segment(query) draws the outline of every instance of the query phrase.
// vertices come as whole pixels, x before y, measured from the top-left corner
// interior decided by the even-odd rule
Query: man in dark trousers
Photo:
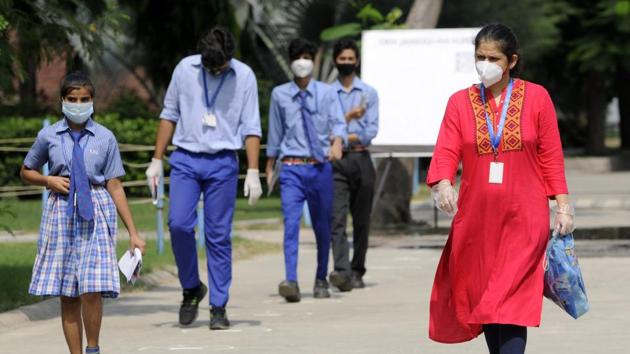
[[[371,142],[378,132],[378,96],[376,90],[359,79],[356,74],[359,64],[359,53],[356,43],[349,39],[342,39],[334,45],[333,55],[339,75],[332,85],[337,95],[337,101],[346,118],[348,139],[344,149],[343,158],[333,163],[335,194],[334,198],[332,232],[332,244],[334,260],[334,270],[329,277],[330,282],[341,291],[349,291],[355,288],[365,288],[363,277],[366,271],[365,266],[372,204],[374,191],[375,173],[369,150]],[[346,229],[348,210],[351,214],[353,222],[353,256],[350,262]]]

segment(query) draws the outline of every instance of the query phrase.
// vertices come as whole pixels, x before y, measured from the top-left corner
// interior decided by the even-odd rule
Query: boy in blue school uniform
[[[289,54],[294,80],[274,88],[272,92],[269,117],[269,135],[267,145],[267,183],[271,184],[276,162],[281,164],[279,179],[281,190],[281,201],[284,218],[284,249],[286,278],[279,284],[278,293],[289,302],[298,302],[301,298],[297,277],[297,264],[300,222],[304,201],[308,203],[317,243],[317,268],[314,287],[314,298],[326,298],[330,296],[326,279],[330,247],[331,217],[333,198],[333,176],[330,161],[340,159],[342,155],[342,147],[346,137],[346,124],[338,105],[335,91],[327,84],[312,79],[313,61],[316,51],[315,44],[299,38],[292,41],[289,46]]]
[[[87,343],[86,353],[99,353],[99,338],[102,315],[102,297],[116,298],[120,291],[119,278],[116,254],[117,216],[118,212],[130,235],[130,249],[138,248],[144,253],[145,242],[140,238],[134,224],[120,179],[125,173],[116,140],[112,132],[92,119],[93,109],[94,88],[88,77],[81,73],[72,73],[65,77],[61,86],[61,94],[63,118],[56,123],[41,130],[26,157],[21,172],[22,181],[33,185],[44,186],[51,191],[43,209],[37,252],[28,293],[40,296],[60,296],[63,330],[70,353],[82,353],[82,334],[85,327]],[[47,162],[50,174],[43,176],[38,170]]]
[[[329,277],[331,283],[342,292],[365,287],[363,277],[366,272],[366,260],[375,178],[375,171],[369,150],[372,141],[378,133],[379,121],[379,102],[376,90],[362,81],[356,74],[359,64],[359,50],[353,39],[343,39],[334,44],[333,57],[339,74],[337,79],[331,84],[337,95],[339,105],[343,112],[348,125],[348,143],[344,148],[343,158],[333,165],[335,194],[333,206],[332,244],[334,268]],[[352,215],[353,229],[353,254],[351,262],[346,230],[347,215],[349,211]]]
[[[151,189],[163,174],[162,159],[171,137],[177,149],[170,155],[169,162],[171,167],[168,222],[180,283],[183,289],[183,298],[179,313],[179,324],[189,325],[196,319],[200,302],[209,290],[199,278],[197,255],[194,227],[197,223],[196,207],[202,192],[204,200],[204,216],[208,274],[210,289],[210,329],[228,329],[229,325],[225,307],[228,303],[232,274],[231,230],[237,192],[239,165],[236,151],[245,146],[247,154],[248,168],[244,186],[244,195],[249,197],[250,206],[263,194],[259,178],[258,161],[261,131],[256,78],[252,70],[245,64],[233,58],[235,48],[233,35],[222,27],[215,27],[202,36],[198,43],[199,54],[189,56],[181,60],[174,70],[165,98],[157,135],[154,157],[146,173]]]

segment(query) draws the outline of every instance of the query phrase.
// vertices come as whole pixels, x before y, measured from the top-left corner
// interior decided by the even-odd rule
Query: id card
[[[504,163],[502,162],[491,162],[490,164],[489,183],[494,184],[501,184],[503,183],[503,179]]]
[[[205,113],[203,117],[203,124],[206,126],[214,128],[217,124],[217,119],[214,113]]]

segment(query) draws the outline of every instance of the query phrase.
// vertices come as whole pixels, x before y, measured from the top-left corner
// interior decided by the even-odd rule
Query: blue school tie
[[[70,186],[67,210],[67,214],[70,218],[74,210],[74,202],[76,197],[77,210],[78,215],[87,221],[93,220],[94,216],[93,204],[91,198],[90,185],[86,170],[84,158],[84,154],[79,142],[85,131],[79,132],[70,131],[70,133],[74,143],[72,155],[72,163],[70,175]]]
[[[312,112],[308,107],[306,102],[307,94],[309,94],[305,91],[300,91],[298,95],[299,96],[302,115],[304,128],[308,142],[309,147],[311,151],[312,157],[319,162],[324,162],[325,158],[322,149],[319,145],[319,141],[317,135],[315,127],[312,120]]]

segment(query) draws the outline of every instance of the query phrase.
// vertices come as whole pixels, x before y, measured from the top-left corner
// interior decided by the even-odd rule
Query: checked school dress
[[[120,291],[120,287],[116,253],[117,217],[116,208],[110,195],[104,186],[107,180],[124,176],[124,171],[116,139],[111,131],[89,118],[85,128],[86,132],[79,142],[83,152],[88,177],[90,184],[90,192],[94,213],[94,219],[89,222],[78,215],[76,204],[71,215],[67,211],[69,197],[55,192],[50,193],[43,209],[37,254],[33,268],[29,294],[41,296],[58,296],[77,297],[85,293],[100,293],[104,297],[117,297]],[[73,143],[66,120],[62,120],[41,130],[23,164],[28,168],[38,170],[45,163],[49,164],[50,175],[69,176],[71,171]]]
[[[564,160],[554,106],[546,90],[540,85],[516,79],[508,108],[497,159],[504,167],[502,184],[489,183],[490,165],[494,158],[484,111],[491,117],[496,132],[502,105],[496,105],[491,93],[487,90],[489,104],[483,105],[479,88],[475,85],[454,94],[448,103],[426,182],[431,186],[446,178],[453,183],[460,160],[463,167],[457,213],[453,220],[450,233],[437,269],[430,302],[429,338],[439,342],[453,343],[471,340],[480,334],[484,324],[510,324],[522,326],[536,326],[540,324],[543,296],[543,262],[550,231],[548,200],[557,194],[568,194],[564,171]],[[505,100],[505,89],[500,100]]]

